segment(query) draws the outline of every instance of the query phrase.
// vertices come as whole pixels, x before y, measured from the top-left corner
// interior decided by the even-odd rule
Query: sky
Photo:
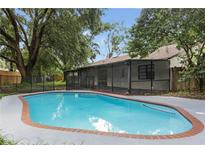
[[[109,9],[105,10],[104,14],[101,18],[103,22],[116,23],[123,23],[123,26],[127,28],[129,28],[135,23],[137,18],[139,17],[141,10],[142,9],[134,9],[128,8],[130,9],[116,8],[118,9],[114,8],[116,9]],[[107,33],[105,31],[97,36],[96,37],[94,41],[99,44],[100,48],[100,55],[97,55],[95,61],[101,60],[106,58],[106,56],[108,52],[104,43],[104,41],[106,37]]]

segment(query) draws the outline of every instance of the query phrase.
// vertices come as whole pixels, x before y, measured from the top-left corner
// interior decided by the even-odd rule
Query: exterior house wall
[[[153,68],[155,76],[154,74],[154,76],[152,88],[154,90],[169,90],[169,62],[167,61],[153,61],[154,68]],[[140,65],[147,65],[152,63],[149,61],[134,61],[136,62],[132,62],[131,75],[132,73],[132,88],[135,89],[139,89],[150,90],[151,88],[151,81],[149,80],[140,80],[138,77],[138,69]]]
[[[136,61],[132,62],[131,72],[132,76],[131,78],[132,84],[131,84],[133,89],[137,89],[150,90],[151,88],[150,89],[151,84],[150,80],[140,80],[138,77],[138,66],[143,65],[151,64],[150,61]]]

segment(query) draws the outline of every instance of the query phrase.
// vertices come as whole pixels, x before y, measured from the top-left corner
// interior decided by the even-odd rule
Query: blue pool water
[[[88,93],[74,93],[68,92],[62,93],[56,92],[58,93],[47,93],[27,96],[23,96],[29,105],[30,117],[33,122],[39,123],[45,125],[61,127],[68,128],[77,128],[89,130],[95,130],[107,132],[112,132],[133,134],[154,135],[165,135],[181,133],[191,129],[192,128],[192,124],[178,112],[171,108],[157,105],[153,105],[145,103],[127,100],[103,95]]]

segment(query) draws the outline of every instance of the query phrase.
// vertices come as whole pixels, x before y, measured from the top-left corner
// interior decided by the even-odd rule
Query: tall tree
[[[89,39],[91,40],[92,36],[96,35],[100,32],[101,28],[101,21],[100,17],[102,13],[101,9],[2,9],[0,12],[0,57],[10,62],[14,63],[20,72],[22,77],[23,81],[28,80],[31,76],[34,67],[39,57],[39,53],[45,49],[49,49],[51,55],[57,55],[58,60],[64,64],[63,69],[67,68],[69,63],[72,66],[74,62],[78,61],[79,63],[81,58],[87,58],[90,54],[92,57],[93,51],[90,45],[94,44],[90,41],[87,41],[88,37],[85,37],[81,34],[87,32],[91,35]],[[83,49],[87,48],[86,51]]]
[[[106,40],[105,38],[104,42],[106,46],[108,51],[107,58],[111,58],[115,53],[118,57],[123,51],[125,42],[125,37],[126,29],[123,27],[124,26],[117,23],[114,24],[111,24],[108,30],[107,31],[108,34],[107,35]]]
[[[140,17],[130,31],[131,37],[128,46],[129,53],[131,56],[135,56],[139,55],[143,57],[152,52],[156,49],[162,46],[170,44],[177,44],[177,48],[185,50],[185,54],[182,61],[183,65],[184,65],[183,78],[186,79],[193,77],[197,79],[199,87],[202,81],[201,78],[205,73],[205,67],[204,63],[205,53],[205,9],[144,9],[142,12]]]
[[[63,71],[67,69],[71,69],[84,64],[87,63],[88,58],[93,58],[99,53],[97,44],[93,42],[94,36],[100,33],[104,29],[104,25],[101,21],[100,18],[102,14],[102,10],[98,9],[78,9],[74,10],[72,9],[68,9],[64,10],[61,9],[56,11],[58,11],[58,15],[53,17],[51,23],[48,28],[49,30],[48,37],[48,41],[52,50],[52,55],[56,57],[56,60],[59,64],[59,68]]]
[[[44,33],[45,31],[45,27],[47,26],[48,22],[54,11],[51,9],[2,9],[0,12],[0,42],[1,48],[6,48],[6,54],[4,53],[0,53],[0,57],[10,62],[15,63],[22,76],[22,79],[25,80],[31,76],[32,70],[36,62],[43,40]],[[25,49],[28,51],[28,58],[27,62],[24,61],[22,50]]]
[[[39,54],[39,59],[38,57],[35,67],[34,65],[33,73],[31,73],[35,76],[43,76],[41,75],[48,76],[57,75],[62,76],[63,73],[61,69],[60,68],[59,63],[56,59],[56,55],[52,55],[54,54],[51,50],[50,48],[44,49],[43,48]]]

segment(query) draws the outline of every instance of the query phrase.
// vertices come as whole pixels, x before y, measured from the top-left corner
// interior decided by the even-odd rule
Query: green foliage
[[[128,50],[130,55],[134,57],[135,56],[139,56],[143,57],[154,51],[156,49],[168,43],[173,41],[171,38],[167,37],[168,32],[164,31],[166,30],[164,29],[169,30],[169,28],[166,28],[169,17],[168,13],[169,9],[143,9],[140,17],[135,25],[133,25],[130,31],[130,40],[128,43]]]
[[[47,50],[45,47],[44,50],[43,48],[39,54],[39,59],[38,57],[37,62],[35,66],[33,71],[33,75],[41,76],[43,75],[47,75],[49,76],[54,75],[58,75],[63,74],[62,70],[60,68],[58,60],[56,58],[56,54],[55,56],[51,49],[47,48]]]
[[[22,76],[23,81],[30,77],[37,60],[38,56],[44,40],[45,34],[45,29],[47,26],[51,17],[55,11],[54,9],[16,9],[2,8],[0,11],[0,57],[4,59],[9,62],[14,63],[20,72]]]
[[[55,83],[55,87],[61,86],[65,86],[66,84],[66,82],[64,81],[55,81],[54,85]],[[46,82],[45,81],[44,86],[50,87],[48,86],[52,87],[53,86],[53,82]],[[37,85],[42,86],[43,86],[43,83],[37,83]]]
[[[2,59],[0,59],[0,68],[2,69],[6,69],[7,67],[6,62]]]
[[[123,52],[124,48],[125,41],[126,35],[125,37],[126,29],[123,27],[124,26],[117,23],[114,24],[111,24],[108,30],[107,30],[108,32],[107,37],[104,41],[105,44],[107,48],[108,52],[107,57],[110,58],[115,54],[118,56],[119,55]]]
[[[49,27],[48,40],[51,45],[52,50],[54,55],[55,55],[59,65],[58,65],[61,70],[71,69],[76,67],[87,63],[88,58],[95,58],[95,55],[99,53],[99,48],[98,44],[94,43],[93,40],[94,36],[100,33],[104,28],[104,26],[100,18],[102,14],[102,10],[96,9],[57,9],[58,15],[51,19],[51,23]]]
[[[0,145],[14,145],[17,144],[13,141],[9,140],[5,137],[0,135]]]
[[[186,52],[183,56],[182,64],[184,65],[184,71],[181,73],[184,75],[183,79],[194,78],[198,79],[204,75],[205,66],[204,62],[205,56],[205,48],[204,50],[205,42],[205,9],[144,9],[142,12],[140,17],[135,25],[131,28],[130,33],[130,41],[128,42],[128,46],[129,54],[134,57],[135,56],[139,56],[143,57],[154,51],[158,48],[170,44],[177,44],[177,48],[182,49]]]
[[[0,99],[5,96],[6,96],[8,95],[4,93],[0,93]]]
[[[0,9],[0,57],[7,61],[12,62],[16,65],[24,79],[26,76],[30,76],[33,71],[39,74],[49,74],[49,72],[60,73],[64,70],[73,68],[77,66],[83,65],[87,62],[89,58],[93,59],[99,53],[98,46],[93,40],[94,36],[99,34],[99,33],[107,28],[107,24],[102,23],[100,18],[103,14],[103,9]]]

